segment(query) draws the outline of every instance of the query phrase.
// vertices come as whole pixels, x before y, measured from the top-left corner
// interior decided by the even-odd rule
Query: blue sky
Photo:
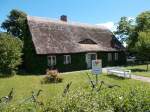
[[[111,28],[113,24],[119,21],[120,17],[124,16],[131,17],[135,17],[140,13],[147,10],[150,10],[150,0],[0,0],[0,23],[6,19],[6,17],[11,9],[19,9],[27,13],[28,15],[33,16],[38,16],[52,18],[59,18],[59,16],[63,14],[67,15],[69,20],[72,21],[94,24],[100,24],[105,25]]]

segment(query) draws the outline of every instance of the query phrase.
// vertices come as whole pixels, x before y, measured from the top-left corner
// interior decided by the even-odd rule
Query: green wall
[[[56,55],[57,64],[56,64],[55,68],[57,68],[60,72],[65,71],[71,71],[78,70],[82,70],[86,69],[85,53],[79,53],[75,54],[68,54],[71,55],[71,64],[64,64],[64,55],[66,54],[60,55]]]
[[[56,55],[56,59],[57,63],[56,66],[53,67],[56,68],[61,72],[68,71],[80,70],[84,70],[87,69],[86,60],[86,53],[79,53],[75,54],[68,54]],[[102,65],[103,67],[110,66],[124,65],[126,63],[126,59],[125,54],[124,52],[118,52],[118,60],[116,61],[114,61],[114,57],[115,53],[114,52],[110,52],[112,53],[112,61],[110,62],[108,62],[108,55],[107,57],[108,52],[97,52],[97,57],[98,59],[102,59]],[[64,64],[64,55],[71,55],[71,64]]]
[[[98,59],[102,59],[102,65],[103,67],[110,66],[124,65],[126,64],[126,56],[125,52],[118,52],[118,60],[115,61],[115,52],[99,52],[97,53],[98,55]],[[106,54],[111,53],[112,53],[112,61],[108,61],[108,55]]]

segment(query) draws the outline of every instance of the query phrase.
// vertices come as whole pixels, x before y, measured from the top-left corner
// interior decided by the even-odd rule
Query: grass
[[[148,71],[146,71],[147,65],[136,65],[132,66],[128,66],[124,68],[131,70],[132,74],[140,76],[150,77],[150,70]],[[150,68],[150,67],[149,66],[149,68]]]
[[[16,75],[12,77],[0,78],[0,97],[7,95],[11,89],[12,88],[14,88],[14,98],[12,102],[18,103],[23,100],[23,99],[28,97],[31,95],[31,91],[37,91],[40,89],[44,90],[43,91],[40,97],[43,101],[45,101],[50,98],[53,98],[58,95],[61,95],[65,86],[68,82],[72,81],[71,89],[74,90],[78,88],[78,87],[85,88],[89,88],[89,81],[85,73],[86,72],[74,72],[70,73],[66,73],[62,74],[62,76],[64,79],[62,83],[52,84],[41,84],[41,81],[43,77],[43,75],[37,75],[39,76],[34,75],[30,76],[31,75],[26,76]],[[150,89],[150,84],[148,83],[143,82],[130,79],[123,79],[118,77],[112,76],[108,76],[104,74],[100,75],[99,76],[99,80],[102,80],[110,84],[117,84],[121,86],[121,88],[125,90],[126,91],[132,87],[138,87]],[[93,78],[95,78],[94,76]]]

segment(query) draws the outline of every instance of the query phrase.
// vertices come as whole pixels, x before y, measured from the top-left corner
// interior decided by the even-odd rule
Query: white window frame
[[[109,62],[112,61],[112,53],[108,53],[107,56],[108,54],[108,60]]]
[[[48,66],[52,66],[56,65],[56,56],[54,55],[52,56],[48,56],[47,58],[48,62]]]
[[[71,64],[71,55],[64,55],[64,64]]]
[[[118,53],[115,53],[115,57],[114,55],[115,58],[115,61],[118,61]]]

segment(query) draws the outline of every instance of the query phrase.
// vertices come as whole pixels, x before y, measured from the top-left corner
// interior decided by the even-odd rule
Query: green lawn
[[[14,88],[15,94],[14,98],[12,102],[14,102],[16,103],[27,97],[31,95],[31,91],[33,90],[36,91],[40,89],[44,90],[40,97],[43,101],[47,100],[49,98],[55,98],[53,97],[62,94],[63,90],[65,86],[68,82],[72,81],[71,89],[74,90],[79,87],[87,89],[86,88],[90,89],[89,88],[89,81],[87,77],[87,75],[85,75],[85,72],[73,72],[71,73],[67,73],[61,74],[64,79],[62,83],[52,84],[41,84],[41,82],[40,82],[43,77],[42,75],[38,76],[34,75],[30,76],[16,75],[12,77],[6,78],[0,78],[0,97],[7,95],[11,88]],[[131,87],[144,87],[148,89],[150,89],[150,84],[139,81],[134,80],[130,79],[123,79],[116,77],[112,76],[108,76],[104,74],[103,74],[99,76],[99,80],[102,80],[109,84],[117,84],[121,86],[121,88],[125,90],[126,91]]]
[[[132,74],[141,76],[150,77],[150,65],[149,67],[149,71],[146,71],[146,69],[147,65],[137,65],[133,66],[129,66],[124,68],[128,69],[132,71]]]

